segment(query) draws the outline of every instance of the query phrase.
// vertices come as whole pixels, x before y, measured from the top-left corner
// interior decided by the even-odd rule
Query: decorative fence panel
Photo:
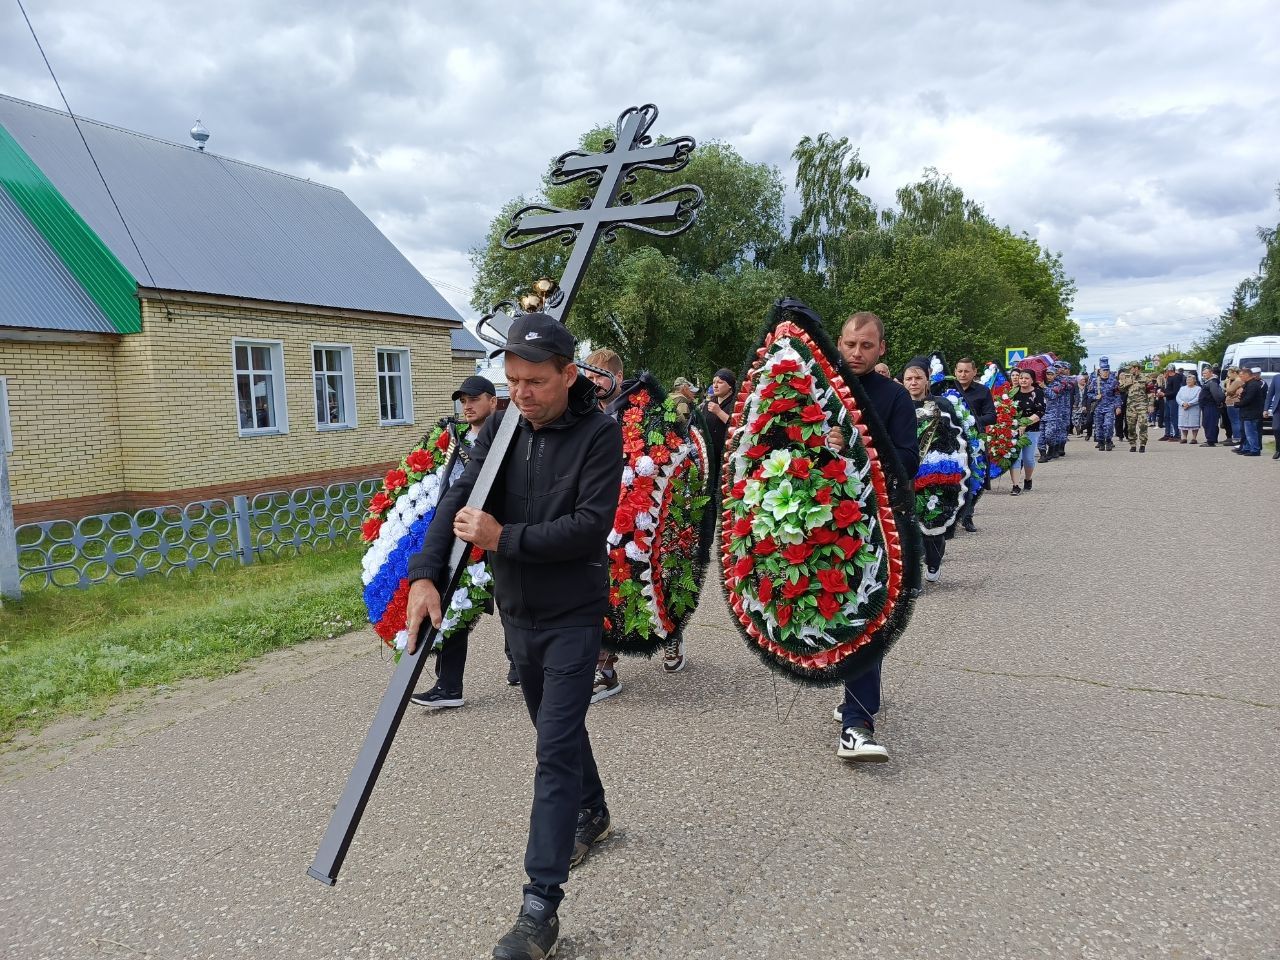
[[[118,512],[89,516],[75,521],[59,520],[25,524],[15,530],[18,583],[23,590],[53,587],[86,587],[105,582],[213,568],[231,561],[249,565],[256,560],[349,542],[358,536],[366,504],[380,486],[380,477],[361,481],[244,496],[149,508],[134,513]]]

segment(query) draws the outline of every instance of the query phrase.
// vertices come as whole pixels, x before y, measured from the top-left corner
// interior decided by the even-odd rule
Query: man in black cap
[[[458,708],[464,705],[463,682],[470,631],[461,631],[442,640],[436,663],[437,682],[429,691],[412,695],[411,703],[432,710]],[[469,428],[462,437],[463,445],[457,452],[449,476],[445,478],[446,488],[460,477],[470,456],[469,449],[473,446],[485,421],[497,410],[496,387],[485,377],[474,375],[466,378],[452,395],[452,399],[460,404],[462,418]],[[508,672],[508,683],[515,685],[519,682],[512,663]],[[450,422],[448,417],[442,423]]]
[[[552,953],[558,936],[557,910],[568,873],[612,828],[585,723],[608,601],[607,537],[613,525],[623,464],[621,427],[597,407],[594,385],[573,364],[575,342],[566,328],[552,317],[535,312],[515,319],[502,350],[513,407],[486,421],[465,471],[441,499],[421,552],[409,563],[408,648],[413,651],[422,621],[442,622],[440,588],[447,575],[447,559],[453,536],[487,550],[494,570],[496,599],[527,707],[537,732],[537,763],[525,867],[529,879],[517,922],[492,951],[500,960],[536,960]],[[512,443],[484,510],[465,506],[503,416],[519,416]]]

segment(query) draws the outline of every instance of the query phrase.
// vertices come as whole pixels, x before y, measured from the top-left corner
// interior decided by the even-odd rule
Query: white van
[[[1223,373],[1230,366],[1237,366],[1243,368],[1261,368],[1265,385],[1269,388],[1272,381],[1280,371],[1280,335],[1268,335],[1249,338],[1242,342],[1230,345],[1224,354]],[[1264,419],[1269,429],[1269,418],[1264,410]]]

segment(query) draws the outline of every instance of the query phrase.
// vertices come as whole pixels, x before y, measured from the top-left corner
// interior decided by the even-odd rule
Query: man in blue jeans
[[[888,432],[905,476],[897,479],[900,484],[909,483],[919,469],[919,452],[917,439],[915,406],[904,386],[874,370],[886,350],[883,322],[874,313],[862,312],[849,317],[842,329],[838,344],[841,355],[860,383]],[[874,739],[874,718],[880,707],[881,665],[877,663],[858,678],[845,684],[845,701],[835,713],[842,729],[837,756],[857,762],[887,762],[888,750]],[[914,522],[907,517],[898,522]]]
[[[1239,399],[1238,406],[1244,434],[1244,442],[1234,452],[1240,456],[1261,456],[1261,423],[1266,391],[1261,375],[1260,366],[1241,370],[1241,378],[1245,381]]]
[[[1185,384],[1185,378],[1171,362],[1167,368],[1164,386],[1164,436],[1161,441],[1181,441],[1178,423],[1179,407],[1176,398],[1178,392]]]

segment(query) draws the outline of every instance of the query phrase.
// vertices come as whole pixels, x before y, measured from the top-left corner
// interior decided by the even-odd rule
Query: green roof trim
[[[97,304],[119,334],[141,332],[141,308],[137,293],[137,280],[79,215],[4,127],[0,124],[0,184],[41,234],[86,292]]]

